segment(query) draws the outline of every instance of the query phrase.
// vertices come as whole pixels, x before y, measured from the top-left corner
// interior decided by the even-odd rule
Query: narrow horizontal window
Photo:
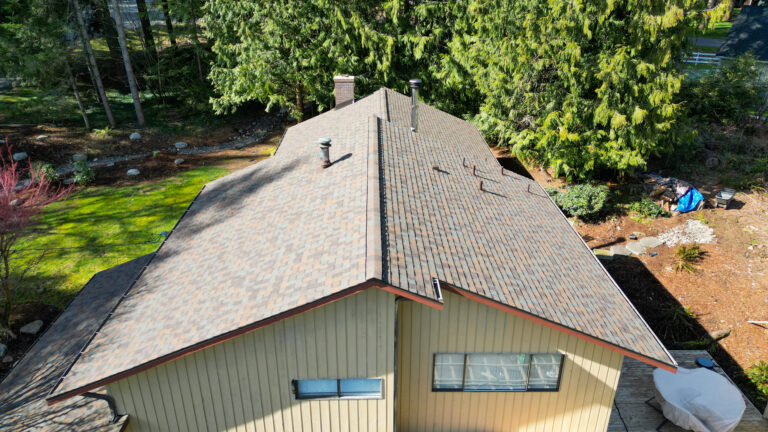
[[[293,380],[294,393],[297,399],[381,399],[383,396],[383,379],[379,378],[355,378],[353,379],[309,379]]]
[[[433,379],[433,391],[497,392],[542,391],[558,391],[560,378],[564,354],[493,353],[438,353],[434,356]]]

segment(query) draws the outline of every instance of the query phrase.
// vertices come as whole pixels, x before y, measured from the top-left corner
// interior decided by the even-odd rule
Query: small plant
[[[93,132],[96,136],[101,137],[107,137],[111,135],[112,129],[110,126],[107,126],[102,129],[93,129]]]
[[[161,152],[159,150],[155,150],[152,152],[152,156],[153,158],[158,156]]]
[[[751,368],[746,369],[746,375],[762,394],[763,399],[768,398],[768,362],[764,361],[760,361],[752,366]]]
[[[698,221],[706,225],[710,224],[709,223],[709,220],[704,217],[703,213],[699,212],[698,212],[695,217]]]
[[[43,177],[52,182],[56,182],[59,181],[59,175],[55,172],[55,168],[52,164],[43,162],[32,162],[32,168],[30,171],[31,178],[35,181],[40,181],[42,176]]]
[[[635,201],[628,206],[629,210],[642,217],[647,218],[655,219],[659,217],[670,217],[671,213],[665,210],[660,206],[656,204],[648,197],[644,197],[639,201]]]
[[[699,268],[694,265],[702,259],[705,253],[697,243],[689,246],[683,245],[679,246],[676,252],[677,261],[675,265],[675,270],[678,271],[684,270],[690,273],[695,273]]]
[[[80,185],[84,185],[93,182],[95,178],[95,174],[93,170],[86,161],[76,161],[75,164],[74,178],[75,182]]]
[[[691,321],[696,319],[696,315],[689,309],[685,307],[670,306],[662,311],[662,322],[664,326],[663,332],[665,337],[683,335],[690,331],[693,327]]]
[[[566,213],[571,216],[574,216],[586,221],[594,221],[602,214],[610,197],[610,193],[607,187],[603,185],[578,184],[570,187],[563,192],[553,188],[548,188],[547,192],[556,204]]]

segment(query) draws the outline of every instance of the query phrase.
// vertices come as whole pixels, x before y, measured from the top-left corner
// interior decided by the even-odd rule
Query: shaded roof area
[[[289,128],[274,157],[209,184],[200,193],[133,288],[51,395],[57,400],[166,361],[254,327],[254,323],[268,322],[375,280],[413,297],[439,303],[431,277],[669,365],[675,363],[539,184],[502,170],[474,125],[420,103],[418,133],[410,131],[410,98],[384,88],[348,106],[329,112]],[[317,140],[321,137],[332,138],[332,167],[323,170]],[[483,180],[486,191],[479,191],[478,181]]]
[[[116,424],[109,424],[110,413],[105,402],[89,398],[78,397],[54,406],[49,406],[45,398],[107,315],[151,258],[147,255],[117,266],[94,275],[56,320],[23,357],[0,385],[0,430],[28,430],[51,431],[65,430],[100,431],[106,432],[121,430],[125,418]]]
[[[740,12],[736,18],[723,43],[718,50],[717,55],[727,57],[735,57],[750,52],[759,60],[764,61],[768,61],[768,7],[762,6],[743,6]]]

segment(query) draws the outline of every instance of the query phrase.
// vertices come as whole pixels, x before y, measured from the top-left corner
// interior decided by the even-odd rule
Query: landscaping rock
[[[614,256],[618,255],[619,256],[627,256],[631,255],[631,251],[624,246],[618,245],[610,247],[610,251]]]
[[[85,154],[74,154],[73,157],[73,161],[78,162],[87,160],[87,155]]]
[[[631,242],[626,245],[626,247],[632,254],[637,255],[642,255],[646,253],[646,247],[638,242]]]
[[[4,356],[7,351],[7,346],[5,344],[1,344],[0,342],[0,357]]]
[[[183,164],[185,161],[186,160],[182,158],[178,158],[174,160],[174,164],[177,165]]]
[[[14,188],[15,191],[18,191],[24,188],[30,184],[31,183],[31,179],[23,179],[25,180],[21,180]]]
[[[594,249],[593,252],[597,257],[598,259],[602,260],[609,261],[613,260],[613,253],[610,252],[612,251],[601,249]]]
[[[129,135],[129,139],[132,141],[137,141],[141,139],[143,137],[138,132],[134,132]]]
[[[648,248],[655,248],[664,243],[656,237],[650,236],[652,237],[647,237],[641,238],[638,242],[644,246]]]
[[[182,149],[188,147],[188,144],[185,142],[176,142],[174,145],[175,148],[178,149]]]
[[[669,246],[674,246],[678,244],[698,243],[701,244],[714,243],[716,239],[713,229],[700,221],[695,219],[689,219],[685,224],[675,227],[670,230],[665,232],[657,237]]]
[[[70,185],[75,183],[76,182],[75,178],[68,178],[63,181],[64,186],[65,185]]]
[[[9,355],[2,357],[2,363],[8,364],[6,363],[12,363],[13,361],[13,357]]]
[[[37,142],[38,141],[42,141],[48,138],[48,136],[46,135],[40,135],[36,137]]]
[[[10,200],[9,205],[14,207],[18,205],[20,203],[19,199],[15,199],[11,201]]]
[[[22,161],[28,158],[28,154],[25,152],[21,152],[17,153],[14,153],[12,157],[14,161]]]
[[[30,335],[34,335],[38,333],[41,329],[44,324],[42,320],[35,320],[25,325],[20,329],[20,333]]]
[[[709,335],[714,341],[717,341],[725,338],[729,336],[731,332],[731,328],[725,328],[727,329],[722,329],[711,332]]]
[[[134,168],[135,169],[129,169],[126,173],[127,176],[137,176],[141,173],[140,172],[139,170]]]

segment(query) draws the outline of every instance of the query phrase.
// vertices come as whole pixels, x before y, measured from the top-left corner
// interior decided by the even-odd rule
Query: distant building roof
[[[759,60],[764,61],[768,61],[768,7],[762,6],[743,6],[740,12],[736,18],[723,43],[720,47],[717,56],[734,57],[750,52]]]
[[[111,416],[106,402],[90,398],[79,397],[71,399],[60,405],[49,406],[45,399],[74,359],[103,321],[108,312],[112,309],[148,261],[149,256],[144,256],[96,274],[85,286],[65,310],[30,349],[0,384],[0,430],[72,431],[77,430],[96,432],[116,432],[122,429],[125,418],[114,424],[109,423]]]
[[[410,131],[410,98],[385,88],[344,108],[325,113],[288,129],[274,157],[206,185],[147,268],[48,399],[61,400],[353,292],[373,285],[441,308],[441,300],[433,285],[433,278],[579,334],[667,366],[675,362],[539,184],[501,169],[478,130],[470,123],[419,103],[419,130]],[[322,170],[318,139],[332,138],[331,167]]]

